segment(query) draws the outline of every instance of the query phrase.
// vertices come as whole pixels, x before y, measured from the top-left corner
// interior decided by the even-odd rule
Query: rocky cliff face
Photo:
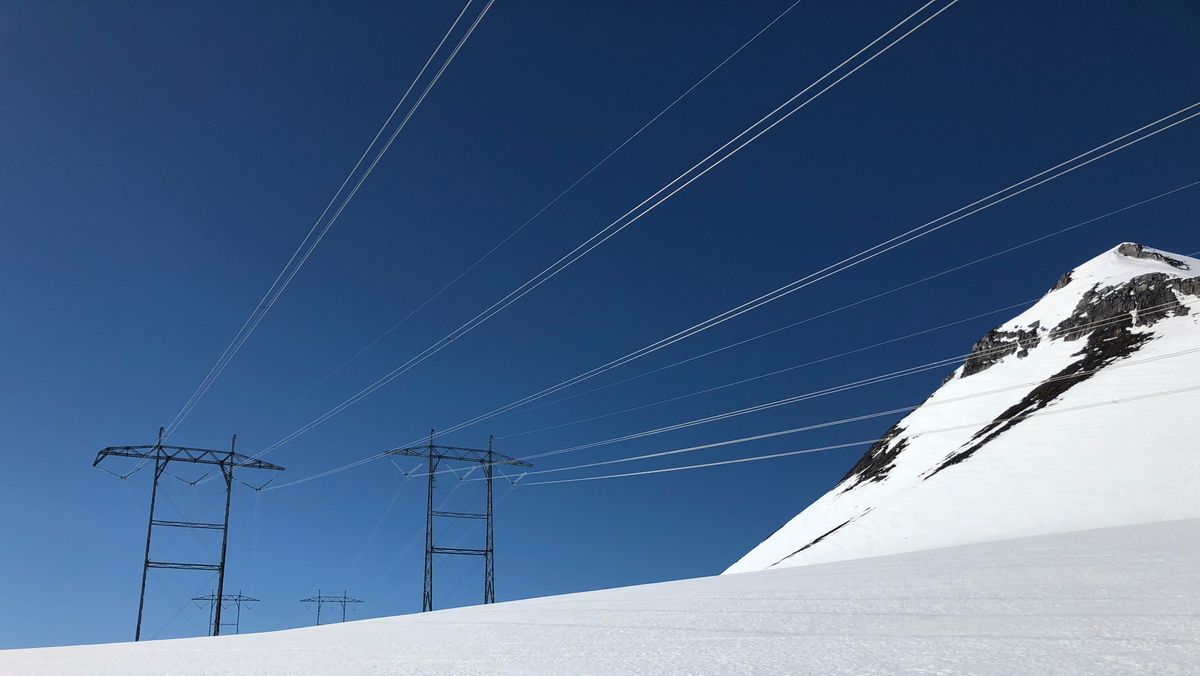
[[[996,538],[1200,515],[1200,431],[1178,423],[1200,407],[1200,390],[1168,394],[1200,382],[1200,321],[1193,309],[1200,300],[1200,261],[1126,242],[1064,275],[1037,305],[977,340],[964,362],[930,398],[873,444],[836,487],[732,566],[730,572],[885,554]],[[1124,483],[1131,471],[1142,472],[1144,480]],[[1187,481],[1178,472],[1185,468],[1192,473]]]

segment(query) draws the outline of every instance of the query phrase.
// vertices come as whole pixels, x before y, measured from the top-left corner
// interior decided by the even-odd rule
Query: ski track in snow
[[[838,674],[930,673],[1021,674],[1076,673],[1194,673],[1200,657],[1200,520],[1186,520],[1034,537],[882,557],[639,586],[260,634],[76,647],[0,651],[0,673],[35,676],[116,675],[452,674]]]

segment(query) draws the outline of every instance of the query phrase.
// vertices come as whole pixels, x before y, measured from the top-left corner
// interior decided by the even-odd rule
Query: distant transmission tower
[[[234,468],[258,470],[283,471],[283,467],[252,458],[235,452],[236,434],[228,451],[172,446],[164,446],[162,442],[164,430],[160,427],[157,441],[154,445],[105,447],[97,455],[92,466],[98,466],[105,458],[118,457],[140,459],[139,464],[128,475],[117,475],[123,478],[130,476],[150,460],[154,461],[154,469],[142,576],[134,641],[140,641],[148,570],[152,568],[215,571],[218,576],[216,598],[224,598],[223,586],[227,555],[229,518]],[[224,519],[223,523],[214,523],[160,520],[155,518],[156,497],[160,479],[170,462],[216,465],[220,468],[225,481],[226,493]],[[222,540],[219,561],[215,563],[161,561],[151,560],[151,540],[155,527],[208,529],[221,531]],[[212,635],[219,635],[221,627],[221,603],[215,605]]]
[[[321,613],[322,605],[328,603],[340,604],[342,610],[341,617],[341,621],[345,623],[346,617],[346,604],[363,603],[363,601],[355,598],[348,597],[345,590],[341,596],[332,596],[322,595],[319,589],[317,596],[299,600],[303,603],[315,603],[317,608],[316,621],[316,625],[321,625]]]
[[[240,592],[235,595],[226,595],[218,597],[215,592],[205,596],[192,597],[192,601],[207,601],[210,607],[209,626],[210,636],[220,635],[216,630],[218,620],[214,610],[220,605],[232,604],[236,607],[235,621],[231,623],[224,623],[220,626],[233,626],[236,634],[240,634],[240,615],[243,604],[251,604],[261,601],[256,598],[245,596]]]
[[[497,465],[506,465],[518,467],[532,467],[530,463],[492,451],[491,435],[486,449],[479,449],[434,445],[434,430],[431,429],[429,443],[422,447],[412,447],[388,451],[387,455],[399,455],[427,458],[428,471],[426,534],[424,567],[423,612],[433,611],[433,562],[435,554],[484,556],[484,604],[494,603],[494,539],[493,516],[493,468]],[[435,473],[441,461],[450,461],[476,464],[483,468],[486,486],[486,510],[484,514],[434,510]],[[484,548],[438,547],[434,544],[434,518],[482,519],[487,521]]]

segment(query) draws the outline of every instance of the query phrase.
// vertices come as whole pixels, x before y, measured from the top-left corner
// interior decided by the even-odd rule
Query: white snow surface
[[[931,475],[952,454],[969,446],[973,434],[1022,399],[1032,388],[1076,360],[1087,339],[1048,339],[1049,330],[1070,316],[1088,289],[1118,285],[1151,272],[1185,279],[1200,275],[1200,260],[1162,252],[1190,267],[1184,270],[1157,260],[1119,254],[1116,247],[1073,270],[1070,282],[999,328],[1008,331],[1035,328],[1043,340],[1025,356],[1010,355],[983,371],[962,378],[962,367],[920,407],[898,422],[908,442],[883,480],[858,483],[851,476],[797,515],[729,568],[729,573],[838,561],[1034,535],[1200,517],[1200,443],[1194,416],[1200,409],[1200,390],[1074,410],[1070,409],[1200,385],[1200,352],[1153,360],[1158,357],[1200,347],[1200,298],[1173,293],[1189,310],[1188,315],[1170,316],[1133,332],[1150,332],[1155,337],[1129,356],[1119,360],[1057,397],[1042,411],[1010,428],[964,461]]]
[[[260,634],[71,647],[0,651],[0,675],[201,676],[345,674],[824,674],[962,673],[989,674],[1109,673],[1194,674],[1200,654],[1200,520],[1185,520],[994,542],[899,555],[639,586]]]

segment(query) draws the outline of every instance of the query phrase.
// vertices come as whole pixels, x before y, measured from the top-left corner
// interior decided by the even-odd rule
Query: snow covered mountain
[[[1064,275],[1036,305],[979,339],[966,359],[922,405],[903,418],[866,452],[840,483],[731,566],[726,574],[852,559],[1058,532],[1200,517],[1200,379],[1200,261],[1125,242]]]

